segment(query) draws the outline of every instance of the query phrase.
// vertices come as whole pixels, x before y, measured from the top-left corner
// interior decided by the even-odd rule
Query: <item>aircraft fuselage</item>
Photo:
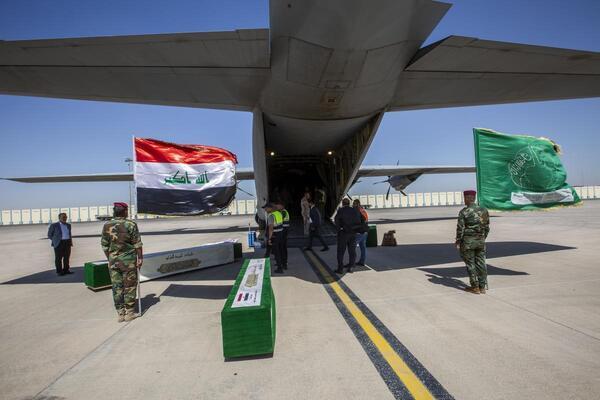
[[[341,198],[349,189],[357,169],[370,145],[382,116],[394,94],[402,71],[449,8],[447,4],[428,1],[408,1],[386,0],[367,2],[360,0],[304,1],[270,1],[271,37],[271,74],[260,99],[260,107],[257,113],[261,113],[264,141],[254,140],[255,164],[264,159],[268,193],[257,183],[259,198],[278,196],[282,186],[289,186],[292,181],[312,189],[316,186],[325,188],[329,197],[328,212],[332,213]],[[304,174],[313,175],[312,179],[307,178]]]

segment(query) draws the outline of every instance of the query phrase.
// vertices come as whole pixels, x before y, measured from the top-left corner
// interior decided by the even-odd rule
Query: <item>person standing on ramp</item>
[[[282,236],[283,240],[283,244],[281,248],[282,254],[282,266],[285,271],[288,265],[288,236],[290,225],[290,217],[289,213],[285,208],[283,201],[280,200],[275,203],[277,210],[281,213],[282,217],[283,234]]]
[[[274,204],[269,202],[263,206],[267,214],[267,227],[265,241],[266,239],[267,246],[271,247],[274,254],[277,268],[274,272],[277,273],[283,273],[282,249],[284,244],[283,235],[283,217],[280,211],[276,210]]]
[[[136,318],[138,314],[134,312],[138,279],[138,271],[143,262],[143,256],[142,243],[137,225],[134,221],[127,219],[129,206],[125,203],[118,202],[113,204],[114,218],[105,224],[102,231],[101,246],[109,262],[109,271],[112,284],[113,298],[119,322],[130,321]]]
[[[335,272],[339,274],[343,273],[344,267],[343,260],[346,249],[348,250],[349,256],[349,262],[346,267],[349,273],[351,273],[355,265],[356,257],[356,229],[361,227],[361,215],[359,211],[354,208],[350,207],[350,202],[348,198],[344,198],[342,201],[342,207],[338,209],[335,218],[335,224],[338,230],[337,241],[337,258],[338,266]]]
[[[310,206],[309,217],[309,234],[307,246],[303,250],[312,250],[313,238],[317,238],[323,246],[321,251],[328,251],[329,248],[321,235],[320,231],[322,223],[321,215],[312,198],[308,200]]]
[[[467,267],[470,283],[466,291],[476,294],[485,294],[487,285],[486,249],[485,242],[489,232],[489,214],[487,209],[478,205],[475,201],[476,195],[476,191],[472,190],[466,190],[464,194],[465,207],[459,212],[456,235],[455,245]]]

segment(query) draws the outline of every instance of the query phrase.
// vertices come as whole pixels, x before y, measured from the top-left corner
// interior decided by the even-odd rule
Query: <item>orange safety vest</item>
[[[368,215],[365,209],[361,206],[358,207],[359,211],[364,218],[366,223],[367,221],[368,223]]]

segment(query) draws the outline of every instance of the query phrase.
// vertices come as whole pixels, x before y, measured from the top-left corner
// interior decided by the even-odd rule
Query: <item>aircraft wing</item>
[[[90,174],[68,175],[46,176],[23,177],[9,178],[0,178],[1,179],[25,183],[63,183],[86,182],[107,182],[130,181],[134,180],[132,172],[123,172],[121,173],[106,173]],[[254,172],[252,168],[236,168],[236,178],[238,181],[245,180],[254,180]]]
[[[475,167],[469,166],[410,166],[388,165],[377,165],[375,166],[361,166],[357,174],[357,178],[399,175],[426,174],[461,173],[471,173],[476,171]],[[133,181],[133,173],[129,172],[121,172],[117,173],[105,173],[89,174],[67,175],[44,176],[1,178],[1,179],[24,183],[65,183],[88,182],[106,182]],[[236,168],[236,178],[238,181],[254,179],[254,172],[253,168]]]
[[[0,41],[0,94],[21,95],[104,101],[195,107],[251,111],[257,101],[270,72],[269,29],[252,29],[220,32],[170,34],[19,41]]]
[[[600,53],[484,40],[470,37],[451,36],[443,40],[422,48],[402,72],[395,96],[389,110],[406,110],[519,102],[592,97],[600,97]]]
[[[476,172],[476,168],[473,166],[412,166],[390,165],[380,165],[376,166],[361,166],[355,178],[366,177],[395,176],[395,175],[432,174],[457,173],[472,173]]]

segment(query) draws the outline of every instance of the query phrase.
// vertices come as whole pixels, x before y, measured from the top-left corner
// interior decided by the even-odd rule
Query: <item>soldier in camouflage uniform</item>
[[[105,224],[103,228],[101,242],[102,248],[109,262],[109,270],[112,283],[113,296],[119,322],[130,321],[137,317],[134,311],[136,296],[138,269],[142,266],[143,260],[142,244],[137,224],[127,218],[128,210],[126,203],[114,203],[114,218]]]
[[[487,210],[475,203],[476,192],[472,190],[464,191],[465,206],[460,212],[458,218],[455,246],[459,249],[461,257],[464,261],[468,271],[470,282],[470,287],[465,290],[477,294],[485,294],[487,282],[486,252],[485,241],[489,232],[489,214]]]

